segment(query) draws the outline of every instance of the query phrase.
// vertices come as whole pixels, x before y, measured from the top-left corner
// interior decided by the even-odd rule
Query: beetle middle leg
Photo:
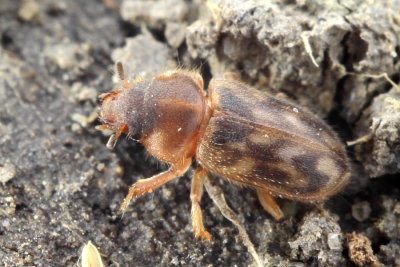
[[[150,178],[144,179],[139,180],[129,188],[129,192],[122,204],[120,210],[123,211],[128,205],[131,199],[145,194],[161,186],[175,178],[182,176],[189,168],[192,162],[191,158],[187,158],[178,163],[172,164],[170,168],[166,171],[158,174]]]
[[[283,213],[279,206],[271,195],[266,191],[258,189],[256,189],[259,200],[261,204],[265,211],[266,211],[271,215],[277,220],[280,220],[282,217],[283,219]]]
[[[200,203],[203,191],[203,187],[204,183],[207,178],[207,172],[200,166],[196,168],[192,181],[190,197],[192,205],[191,210],[191,215],[193,231],[196,238],[200,238],[209,242],[211,238],[209,232],[205,230],[203,223],[202,214],[201,208],[199,203]]]

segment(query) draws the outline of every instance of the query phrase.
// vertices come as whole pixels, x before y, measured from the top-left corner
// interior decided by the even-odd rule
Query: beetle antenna
[[[120,80],[123,81],[125,80],[124,73],[124,71],[123,66],[121,62],[117,62],[116,65],[118,75]]]

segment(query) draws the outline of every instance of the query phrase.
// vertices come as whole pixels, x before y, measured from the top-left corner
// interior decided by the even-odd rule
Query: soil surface
[[[179,67],[199,70],[206,81],[230,72],[257,89],[280,95],[306,107],[326,120],[345,142],[365,137],[362,142],[347,148],[352,165],[352,174],[349,184],[341,193],[322,204],[305,204],[278,198],[286,217],[278,223],[262,209],[253,190],[237,187],[222,179],[217,179],[230,206],[238,215],[265,266],[400,266],[400,2],[395,0],[383,1],[308,1],[178,0],[139,1],[129,0],[0,0],[0,261],[3,266],[78,266],[83,245],[90,241],[99,249],[105,266],[255,266],[254,260],[239,237],[237,228],[224,217],[206,192],[201,202],[205,225],[212,235],[211,244],[195,240],[191,231],[190,216],[190,179],[193,171],[134,201],[123,215],[118,210],[130,185],[140,178],[149,177],[166,169],[166,165],[149,156],[141,145],[122,137],[113,151],[106,149],[107,136],[96,130],[98,95],[112,90],[115,61],[121,61],[125,65],[127,75],[148,79],[162,71]]]

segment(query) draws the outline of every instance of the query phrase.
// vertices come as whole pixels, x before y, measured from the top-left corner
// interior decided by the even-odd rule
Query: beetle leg
[[[279,206],[271,195],[266,191],[258,189],[256,189],[258,196],[260,202],[265,211],[266,211],[271,215],[277,220],[280,220],[282,217],[283,219],[283,213]]]
[[[129,192],[122,204],[120,210],[123,211],[128,206],[131,199],[145,194],[161,186],[175,178],[182,176],[189,168],[191,164],[191,158],[186,158],[182,162],[173,164],[171,166],[167,171],[160,173],[150,178],[144,179],[139,180],[129,188]]]
[[[199,203],[200,203],[202,195],[204,182],[207,177],[206,171],[200,166],[196,168],[192,181],[190,197],[192,205],[191,210],[191,215],[193,231],[196,238],[200,238],[209,242],[211,238],[209,232],[205,230],[203,223],[202,214],[201,208]]]

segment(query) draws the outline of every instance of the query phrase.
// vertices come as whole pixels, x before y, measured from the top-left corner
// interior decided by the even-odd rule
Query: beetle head
[[[101,102],[100,103],[99,119],[102,125],[96,127],[97,129],[102,130],[110,129],[113,130],[114,134],[112,134],[106,146],[111,149],[114,147],[120,135],[128,130],[125,113],[126,107],[126,101],[124,101],[122,91],[131,87],[130,83],[125,79],[123,66],[121,62],[118,62],[116,65],[117,73],[120,80],[120,86],[119,86],[122,90],[115,90],[110,93],[106,93],[99,96]]]
[[[126,120],[123,111],[124,108],[122,104],[121,97],[121,91],[113,91],[113,92],[101,95],[100,94],[101,101],[99,113],[98,112],[99,119],[102,124],[96,127],[96,129],[101,130],[111,129],[114,133],[111,135],[106,147],[111,149],[114,147],[118,139],[123,132],[127,132],[127,126],[125,120]]]

